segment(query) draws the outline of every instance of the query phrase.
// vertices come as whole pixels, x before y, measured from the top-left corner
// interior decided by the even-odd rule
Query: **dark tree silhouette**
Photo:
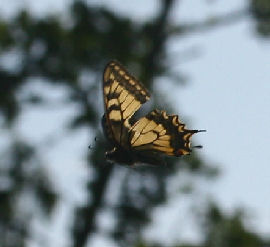
[[[256,21],[256,29],[259,34],[264,37],[269,37],[270,33],[270,2],[267,0],[250,0],[250,10],[253,16]]]
[[[76,1],[71,5],[69,14],[70,22],[64,24],[59,16],[33,17],[28,11],[21,11],[14,18],[7,20],[0,20],[0,56],[3,61],[12,56],[16,62],[10,66],[0,65],[0,121],[4,134],[8,136],[8,141],[1,146],[0,177],[0,247],[25,246],[28,240],[37,238],[38,244],[44,244],[43,237],[38,237],[30,232],[31,219],[36,217],[36,211],[46,216],[50,215],[58,198],[42,162],[42,142],[39,146],[33,145],[32,140],[24,139],[16,134],[16,118],[30,105],[40,106],[77,103],[81,109],[68,124],[70,132],[86,125],[98,139],[94,149],[89,151],[86,160],[94,175],[89,180],[87,186],[88,199],[84,206],[78,206],[75,213],[74,223],[71,227],[73,246],[79,247],[86,246],[87,242],[95,232],[101,232],[98,226],[97,217],[104,210],[109,211],[115,218],[115,227],[107,234],[121,246],[131,246],[137,243],[145,226],[150,220],[150,214],[154,207],[166,202],[167,198],[166,188],[168,179],[180,172],[210,177],[216,170],[203,161],[195,151],[189,158],[167,160],[168,166],[156,168],[143,167],[132,170],[116,165],[107,164],[103,157],[107,145],[99,131],[102,110],[97,103],[96,96],[101,95],[100,88],[103,67],[111,59],[119,60],[135,73],[152,93],[154,106],[166,104],[166,110],[173,109],[170,102],[160,101],[155,95],[154,79],[160,76],[167,75],[169,84],[173,81],[180,82],[184,79],[168,73],[166,46],[168,39],[176,35],[184,35],[191,32],[205,31],[234,22],[252,13],[258,25],[257,30],[265,36],[269,34],[269,1],[257,0],[250,1],[250,9],[237,11],[225,16],[216,17],[215,21],[210,21],[174,26],[170,23],[170,13],[176,0],[161,0],[160,12],[150,22],[134,23],[128,18],[120,17],[110,10],[91,6],[82,1]],[[34,81],[40,79],[53,86],[63,85],[68,93],[63,102],[50,102],[39,94],[27,94],[20,98],[19,93],[29,84],[29,80]],[[243,230],[241,221],[236,219],[243,238],[250,239],[257,245],[261,240]],[[213,246],[211,241],[216,237],[213,227],[206,235],[205,246]],[[106,194],[116,190],[114,202],[109,201]],[[227,236],[234,236],[235,231],[227,231]],[[81,78],[87,74],[87,83],[83,83]],[[207,222],[208,227],[214,222]],[[235,242],[230,246],[236,246]]]

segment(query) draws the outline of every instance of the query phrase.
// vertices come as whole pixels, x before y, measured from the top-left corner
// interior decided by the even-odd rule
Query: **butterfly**
[[[139,80],[134,77],[117,61],[111,61],[106,65],[103,76],[103,92],[105,112],[102,118],[102,126],[104,134],[112,146],[112,150],[105,152],[106,160],[116,163],[125,164],[131,166],[137,163],[144,163],[153,165],[157,165],[161,164],[160,155],[176,156],[176,157],[192,153],[190,139],[193,134],[205,130],[190,130],[185,128],[185,124],[181,122],[177,115],[169,115],[164,111],[155,109],[132,124],[132,116],[144,103],[150,99],[150,95],[148,91]]]

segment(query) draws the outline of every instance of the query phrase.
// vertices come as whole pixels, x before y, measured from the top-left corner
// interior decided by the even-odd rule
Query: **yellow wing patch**
[[[126,69],[119,63],[115,61],[111,61],[106,67],[104,71],[103,80],[103,88],[105,111],[107,126],[109,126],[109,130],[111,135],[118,144],[127,145],[128,137],[128,133],[131,126],[129,122],[130,119],[134,114],[141,106],[145,102],[150,99],[150,95],[147,90],[138,80],[128,73]]]
[[[137,150],[144,150],[164,153],[171,156],[178,156],[191,153],[191,148],[190,137],[195,133],[200,132],[197,130],[190,130],[186,129],[184,124],[180,121],[177,115],[167,115],[165,111],[154,110],[147,115],[136,122],[131,128],[130,142],[132,149]]]

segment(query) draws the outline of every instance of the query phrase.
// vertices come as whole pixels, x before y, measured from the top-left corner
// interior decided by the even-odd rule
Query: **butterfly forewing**
[[[107,131],[108,133],[115,142],[124,147],[128,147],[128,139],[129,131],[131,127],[129,121],[136,111],[140,108],[142,104],[149,100],[150,96],[146,89],[139,81],[129,74],[126,70],[120,63],[115,61],[111,61],[105,68],[104,72],[103,81],[103,87],[104,101]]]

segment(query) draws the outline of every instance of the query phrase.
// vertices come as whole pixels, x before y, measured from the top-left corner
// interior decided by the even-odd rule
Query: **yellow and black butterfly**
[[[105,156],[108,161],[130,165],[137,163],[146,163],[156,165],[161,163],[159,155],[164,154],[171,156],[180,156],[192,153],[190,139],[193,134],[204,130],[190,130],[186,129],[184,124],[180,121],[177,115],[167,115],[166,111],[154,110],[137,121],[132,125],[130,120],[134,114],[146,101],[150,99],[150,95],[145,87],[135,78],[117,61],[110,61],[105,68],[103,78],[103,89],[105,113],[102,119],[102,126],[105,135],[114,148],[110,151],[106,152]]]

